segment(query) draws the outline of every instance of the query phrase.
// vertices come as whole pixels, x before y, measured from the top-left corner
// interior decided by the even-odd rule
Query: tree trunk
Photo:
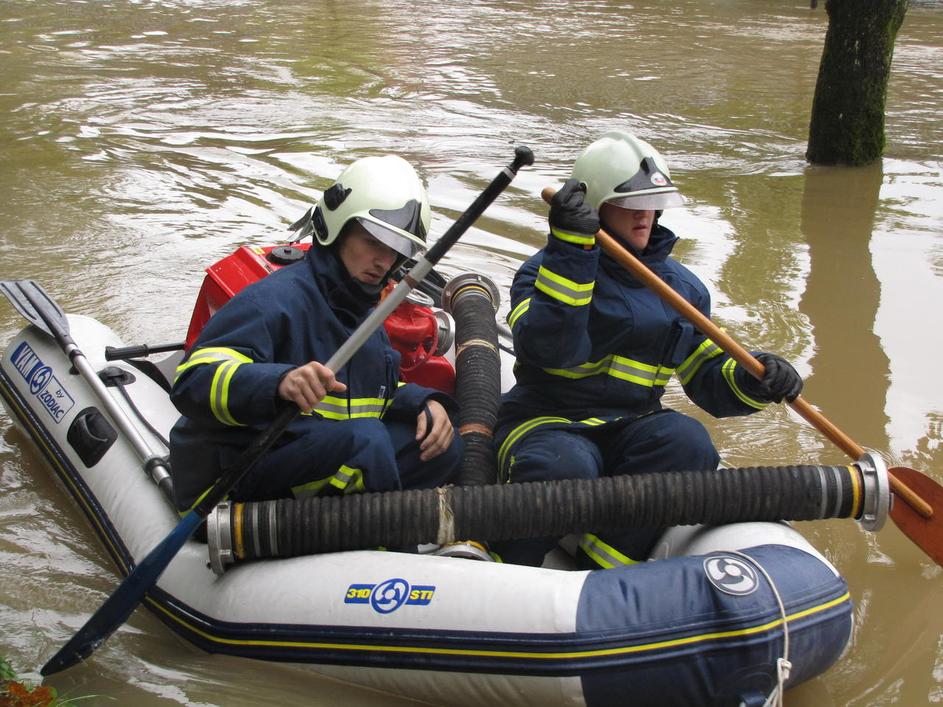
[[[812,108],[808,146],[806,157],[811,163],[828,164],[863,165],[880,157],[885,144],[884,113],[887,87],[896,35],[903,21],[909,0],[827,0],[825,6],[829,19]]]

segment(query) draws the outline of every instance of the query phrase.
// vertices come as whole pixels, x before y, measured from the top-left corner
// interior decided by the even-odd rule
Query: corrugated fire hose
[[[877,455],[868,454],[857,463],[846,466],[797,466],[729,468],[710,471],[650,473],[597,479],[472,486],[239,503],[222,502],[208,519],[208,537],[211,565],[218,574],[235,561],[431,543],[443,544],[470,537],[491,540],[567,535],[571,533],[645,527],[761,521],[855,518],[868,530],[878,530],[887,518],[890,495],[885,465]]]

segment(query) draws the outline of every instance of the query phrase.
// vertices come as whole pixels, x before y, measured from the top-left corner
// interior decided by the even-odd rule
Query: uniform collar
[[[379,292],[370,292],[351,278],[337,254],[336,248],[316,245],[307,250],[306,260],[319,290],[324,295],[332,309],[346,323],[359,323],[377,303],[379,299]]]

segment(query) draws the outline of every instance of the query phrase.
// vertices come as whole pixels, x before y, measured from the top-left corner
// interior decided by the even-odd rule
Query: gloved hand
[[[765,403],[772,402],[780,403],[784,398],[790,403],[799,396],[803,387],[803,381],[793,366],[780,356],[770,353],[757,353],[754,357],[764,365],[765,371],[762,380],[758,380],[742,368],[738,370],[743,374],[742,380],[738,380],[738,384],[748,396]]]
[[[595,242],[595,234],[601,228],[597,211],[584,202],[585,188],[577,179],[568,179],[560,190],[555,194],[550,203],[549,222],[551,234],[564,241],[586,247],[592,247]]]

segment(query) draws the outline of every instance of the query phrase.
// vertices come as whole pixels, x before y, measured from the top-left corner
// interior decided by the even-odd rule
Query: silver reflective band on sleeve
[[[334,396],[325,396],[315,407],[313,411],[326,419],[339,420],[370,417],[381,418],[391,401],[380,398],[345,398]]]
[[[543,369],[547,374],[572,379],[580,379],[597,375],[607,375],[646,387],[666,386],[675,369],[656,366],[618,355],[609,355],[596,362],[587,362],[574,367],[562,369],[555,369],[547,368]]]
[[[535,288],[552,298],[572,306],[585,306],[591,302],[595,281],[584,283],[579,283],[564,277],[551,271],[542,265],[538,271],[538,276],[535,282]]]

